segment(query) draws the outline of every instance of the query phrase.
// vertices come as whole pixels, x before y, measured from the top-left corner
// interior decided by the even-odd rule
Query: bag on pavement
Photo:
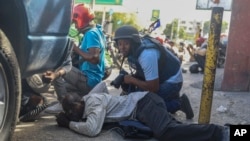
[[[130,120],[126,120],[118,122],[118,128],[115,128],[115,131],[119,134],[124,138],[135,139],[149,139],[153,137],[153,133],[151,129],[149,127],[138,121]]]

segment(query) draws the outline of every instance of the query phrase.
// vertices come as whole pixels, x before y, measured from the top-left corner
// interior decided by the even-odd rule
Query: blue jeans
[[[157,93],[165,102],[167,109],[170,113],[174,113],[179,110],[180,110],[181,106],[180,99],[180,91],[182,87],[182,82],[178,83],[173,83],[165,82],[161,84],[160,83],[160,88],[158,92]]]

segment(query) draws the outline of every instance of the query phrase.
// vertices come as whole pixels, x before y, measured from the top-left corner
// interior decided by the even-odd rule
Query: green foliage
[[[178,33],[180,39],[185,39],[186,37],[186,33],[183,27],[180,27]]]
[[[114,31],[118,28],[123,25],[130,25],[134,26],[138,28],[139,26],[137,24],[136,15],[133,13],[114,13],[112,18],[113,24],[113,31]],[[118,25],[118,21],[121,21],[120,25],[119,23]]]
[[[163,33],[167,36],[171,37],[171,39],[176,39],[177,37],[178,23],[178,19],[174,19],[171,23],[167,24],[166,25],[165,30],[164,28]]]
[[[79,43],[81,39],[83,36],[81,33],[80,35],[77,29],[76,29],[74,24],[73,23],[70,27],[69,32],[69,37],[70,37],[77,43]]]
[[[177,39],[178,33],[177,35],[178,25],[178,19],[174,19],[172,22],[172,36],[171,34],[172,38],[173,39]]]
[[[107,67],[111,67],[113,63],[111,56],[107,50],[105,50],[105,64]]]
[[[101,24],[102,22],[102,20],[103,12],[94,12],[95,16],[95,19],[94,19],[96,23]],[[108,12],[104,13],[107,15],[108,15]]]
[[[229,24],[225,21],[222,22],[221,32],[224,33],[228,28]]]
[[[205,23],[204,21],[203,28],[203,34],[205,35],[209,33],[210,29],[210,21],[206,21]],[[225,21],[222,22],[221,33],[224,33],[228,28],[228,23]]]
[[[210,27],[210,21],[206,21],[205,23],[204,21],[203,28],[203,35],[205,35],[209,33]]]
[[[131,25],[136,27],[140,27],[137,24],[137,18],[135,13],[120,13],[116,12],[114,13],[113,13],[111,18],[112,20],[113,25],[112,26],[112,31],[114,31],[118,28],[123,25]],[[95,12],[95,16],[96,16],[95,20],[96,22],[101,24],[102,22],[103,12]],[[108,16],[110,16],[108,12],[105,13],[106,17],[104,21],[109,21],[110,17]]]
[[[164,30],[163,29],[163,33],[167,36],[171,37],[172,33],[172,24],[166,24],[166,26]]]

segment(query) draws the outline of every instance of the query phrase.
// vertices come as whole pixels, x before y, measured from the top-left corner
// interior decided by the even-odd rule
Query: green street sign
[[[100,5],[122,5],[123,0],[95,0],[95,4]],[[90,4],[92,0],[75,0],[75,3],[83,3]]]
[[[155,20],[159,19],[160,15],[160,10],[152,10],[152,14],[151,21],[155,21]]]

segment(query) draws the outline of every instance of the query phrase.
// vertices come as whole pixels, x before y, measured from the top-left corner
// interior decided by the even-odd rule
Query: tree
[[[165,30],[164,28],[163,33],[167,36],[168,36],[172,39],[176,39],[177,38],[177,34],[178,30],[177,32],[178,28],[178,19],[174,19],[171,23],[167,24],[166,25]]]
[[[113,25],[113,31],[114,31],[118,28],[123,25],[131,25],[137,28],[140,28],[137,23],[137,18],[135,13],[114,13],[112,17]]]
[[[203,35],[205,35],[209,33],[210,29],[210,21],[206,21],[205,23],[204,21],[203,28]]]
[[[108,16],[110,16],[108,12],[106,12],[105,22],[106,21],[107,21],[111,23],[112,23],[112,31],[114,31],[118,28],[123,25],[130,25],[134,26],[138,28],[139,26],[137,24],[137,18],[135,13],[121,13],[115,12],[112,14],[111,21],[109,21],[110,17]],[[97,23],[101,23],[102,22],[103,12],[95,12],[95,20]]]
[[[178,30],[177,32],[178,28],[178,19],[174,19],[172,22],[172,39],[176,39],[178,36],[178,32],[177,34]]]
[[[209,33],[210,27],[210,21],[206,21],[205,23],[204,21],[203,28],[203,35],[205,35]],[[221,32],[224,33],[228,28],[228,24],[225,20],[224,22],[223,20],[221,28]]]
[[[186,39],[186,33],[184,28],[182,27],[180,27],[178,32],[180,40],[181,39]]]
[[[228,24],[225,20],[224,22],[223,20],[221,30],[222,33],[226,32],[226,31],[228,28]]]
[[[165,37],[171,37],[172,35],[172,24],[166,24],[166,26],[164,30],[163,29],[163,33],[167,36]]]

